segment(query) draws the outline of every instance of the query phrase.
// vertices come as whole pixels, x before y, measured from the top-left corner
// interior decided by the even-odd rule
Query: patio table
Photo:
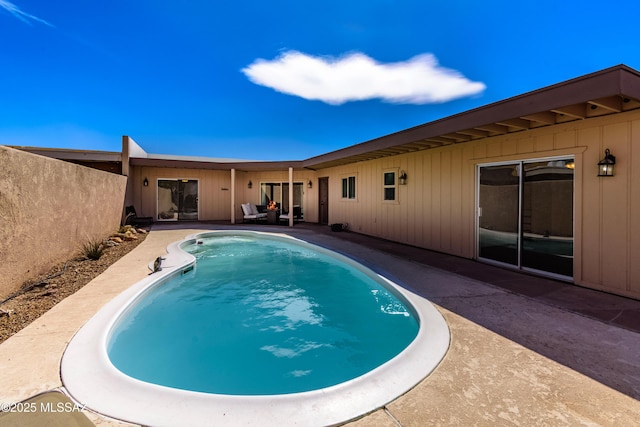
[[[273,225],[278,224],[279,220],[280,212],[279,208],[278,210],[268,210],[267,213],[267,223],[271,225]]]

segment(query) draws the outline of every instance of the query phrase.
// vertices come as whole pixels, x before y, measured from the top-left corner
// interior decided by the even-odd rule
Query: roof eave
[[[245,162],[247,161],[229,162],[213,162],[205,160],[185,160],[147,157],[149,158],[130,158],[130,164],[136,166],[160,167],[192,169],[225,170],[228,171],[232,169],[243,171],[270,171],[268,170],[279,171],[291,167],[295,169],[299,169],[303,168],[302,161],[272,161],[274,162],[263,161]]]
[[[624,65],[619,65],[520,95],[398,132],[302,161],[305,166],[313,170],[334,165],[338,163],[352,163],[344,160],[351,158],[355,162],[375,151],[388,149],[413,142],[422,141],[493,123],[506,121],[525,116],[561,108],[570,105],[585,103],[591,100],[615,96],[628,96],[635,99],[640,99],[640,72]]]

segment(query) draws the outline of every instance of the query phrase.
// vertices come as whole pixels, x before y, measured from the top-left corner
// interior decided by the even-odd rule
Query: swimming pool
[[[200,392],[240,395],[269,395],[302,392],[329,387],[362,375],[396,356],[416,337],[418,329],[417,319],[399,298],[386,288],[379,278],[362,269],[294,240],[254,235],[236,236],[213,235],[181,247],[196,257],[196,267],[149,290],[115,325],[108,346],[109,357],[114,366],[129,376],[155,384]],[[165,369],[176,364],[182,369]]]
[[[202,425],[259,423],[265,425],[300,423],[306,425],[325,425],[343,422],[376,409],[413,387],[437,365],[448,348],[449,334],[443,318],[429,302],[403,289],[347,258],[290,237],[251,232],[224,232],[220,231],[190,236],[185,240],[169,246],[163,270],[138,283],[108,304],[81,329],[71,342],[63,358],[61,370],[64,385],[74,398],[94,410],[112,417],[142,424],[161,425]],[[238,393],[197,389],[187,390],[149,383],[125,374],[115,367],[108,354],[114,336],[118,336],[118,327],[128,322],[126,315],[139,315],[138,307],[159,289],[170,289],[166,285],[192,275],[200,270],[200,264],[193,268],[195,257],[202,253],[195,243],[207,241],[214,236],[228,240],[264,239],[282,244],[295,243],[306,255],[317,253],[327,256],[337,263],[382,283],[382,289],[368,289],[368,293],[377,297],[386,292],[406,304],[407,310],[396,317],[401,318],[411,317],[421,325],[414,340],[412,335],[406,341],[411,344],[385,357],[388,361],[377,362],[365,372],[350,376],[336,384],[334,381],[302,389],[280,389],[258,393],[243,391]],[[169,346],[182,348],[180,337],[174,332],[164,339]],[[296,312],[312,316],[306,320],[307,325],[319,322],[321,315],[305,309]],[[265,354],[283,349],[261,345],[268,348]],[[176,365],[174,375],[180,378],[180,366]],[[142,361],[154,359],[151,354],[142,357]],[[306,300],[293,298],[294,305]],[[259,305],[261,299],[254,299],[254,304]],[[298,373],[304,376],[305,369],[300,369]]]

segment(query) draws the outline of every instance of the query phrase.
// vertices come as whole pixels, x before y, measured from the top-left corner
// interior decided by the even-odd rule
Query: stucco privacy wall
[[[640,111],[623,113],[578,121],[428,150],[320,170],[317,175],[330,177],[329,222],[347,222],[351,230],[442,252],[469,258],[476,257],[475,217],[476,213],[476,168],[478,164],[571,155],[575,156],[574,203],[574,280],[577,284],[640,299],[640,202]],[[398,186],[398,201],[383,202],[383,172],[388,170],[405,170],[408,176],[407,185]],[[604,155],[606,147],[617,157],[615,177],[597,177],[597,163]],[[356,200],[341,199],[341,177],[357,176]]]
[[[18,289],[25,280],[41,274],[56,263],[69,258],[74,254],[90,239],[103,238],[117,229],[120,223],[125,195],[126,177],[97,170],[58,160],[0,146],[0,219],[1,223],[0,250],[0,297],[6,296]]]

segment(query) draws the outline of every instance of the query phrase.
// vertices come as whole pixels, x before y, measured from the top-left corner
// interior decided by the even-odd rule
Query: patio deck
[[[0,345],[0,371],[3,381],[0,403],[19,402],[45,391],[62,389],[59,372],[60,360],[65,347],[74,334],[101,306],[130,285],[147,276],[147,262],[164,253],[167,244],[199,231],[234,228],[287,233],[348,255],[434,303],[448,322],[451,332],[451,345],[441,364],[417,386],[384,407],[348,424],[355,427],[372,426],[477,425],[637,425],[640,409],[640,302],[545,279],[513,272],[471,261],[348,232],[332,233],[328,227],[301,223],[294,227],[192,223],[156,224],[144,242],[77,293],[61,302],[35,322]],[[129,425],[84,411],[95,425]],[[32,417],[20,413],[20,425],[28,425]]]

